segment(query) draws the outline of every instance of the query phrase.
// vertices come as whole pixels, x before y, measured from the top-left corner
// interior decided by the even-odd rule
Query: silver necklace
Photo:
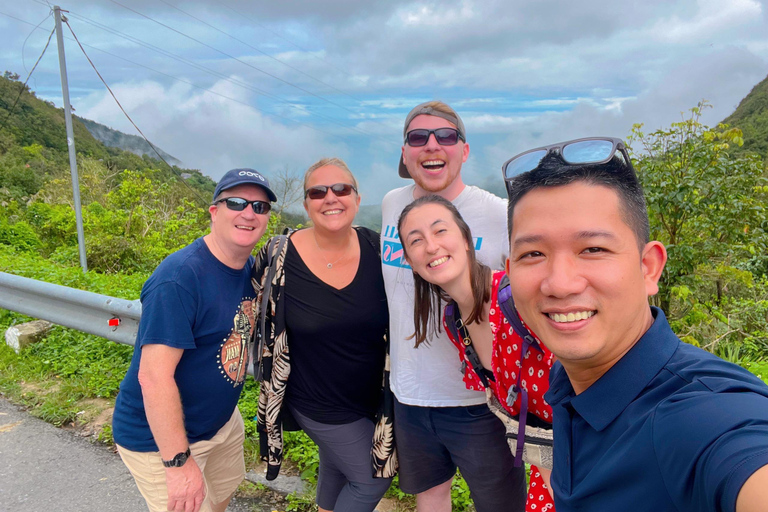
[[[325,262],[328,269],[332,269],[334,264],[338,263],[346,254],[346,251],[343,252],[341,256],[334,261],[332,262],[328,262],[328,261],[323,254],[321,249],[320,248],[315,235],[314,230],[313,232],[313,238],[318,249],[318,251]]]

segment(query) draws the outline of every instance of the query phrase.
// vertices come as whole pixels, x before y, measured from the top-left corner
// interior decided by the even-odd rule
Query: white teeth
[[[323,215],[334,215],[339,214],[343,211],[339,209],[335,209],[337,210],[331,210],[323,212]]]
[[[445,165],[445,161],[441,160],[430,160],[422,163],[423,167],[434,167],[441,166]]]
[[[250,226],[246,226],[238,225],[240,226],[235,226],[239,229],[254,230],[255,228]]]
[[[440,258],[429,263],[428,266],[431,268],[435,267],[445,262],[449,259],[448,256],[445,256]]]
[[[581,320],[585,320],[589,318],[595,314],[595,311],[581,311],[579,312],[573,312],[565,314],[555,313],[548,313],[548,316],[553,320],[558,323],[564,323],[573,322]]]

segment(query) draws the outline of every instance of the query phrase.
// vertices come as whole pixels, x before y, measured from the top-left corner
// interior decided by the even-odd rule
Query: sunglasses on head
[[[505,162],[502,167],[503,176],[508,190],[513,180],[520,175],[537,169],[543,158],[550,153],[557,153],[569,165],[598,165],[607,163],[617,154],[626,163],[631,166],[629,155],[622,140],[617,138],[609,137],[592,137],[572,140],[532,149],[519,154]]]
[[[405,137],[405,143],[413,147],[418,147],[425,146],[428,142],[430,135],[434,134],[437,143],[445,146],[457,144],[459,140],[465,141],[464,137],[460,134],[458,130],[453,128],[446,127],[433,130],[425,129],[415,129],[408,132]]]
[[[305,191],[305,199],[307,198],[316,200],[325,198],[327,194],[328,190],[330,190],[338,197],[349,196],[353,191],[357,194],[357,190],[353,185],[344,183],[339,183],[328,186],[321,185],[310,187]]]
[[[229,210],[238,211],[243,211],[248,205],[252,206],[254,213],[261,215],[269,213],[271,209],[271,204],[268,202],[258,200],[250,201],[237,197],[221,198],[213,203],[216,204],[223,202]]]

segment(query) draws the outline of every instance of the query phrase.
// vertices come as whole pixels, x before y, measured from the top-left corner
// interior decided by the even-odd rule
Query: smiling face
[[[208,208],[211,215],[211,235],[215,240],[217,245],[227,252],[235,253],[244,251],[250,253],[255,245],[265,232],[269,219],[269,214],[256,214],[251,205],[247,205],[243,211],[234,211],[229,209],[224,202],[218,202]],[[263,188],[255,185],[245,184],[230,188],[220,193],[218,199],[237,197],[250,201],[257,200],[269,202],[267,195]]]
[[[399,227],[406,259],[414,271],[426,281],[446,289],[458,282],[469,284],[470,272],[468,253],[469,248],[464,236],[450,211],[441,204],[428,203],[412,209]]]
[[[457,144],[443,146],[437,143],[434,133],[430,135],[426,146],[413,147],[407,144],[402,145],[402,159],[410,175],[414,180],[417,186],[416,198],[432,193],[440,195],[449,200],[455,199],[464,187],[460,174],[462,165],[466,160],[469,154],[469,145],[460,140]],[[416,129],[423,128],[432,130],[445,127],[456,128],[454,124],[440,117],[429,115],[419,115],[414,118],[409,125],[406,132]]]
[[[354,190],[350,195],[338,197],[329,189],[323,199],[315,199],[305,198],[304,203],[305,210],[316,229],[324,229],[330,231],[335,231],[349,228],[352,224],[360,203],[360,197]],[[354,181],[350,173],[343,169],[334,165],[327,165],[316,169],[308,176],[306,181],[307,189],[314,186],[329,186],[340,183],[353,185]]]
[[[647,298],[658,291],[657,283],[666,260],[665,248],[658,242],[648,242],[640,252],[635,234],[625,222],[617,193],[605,186],[575,182],[569,185],[535,189],[523,196],[514,208],[510,252],[507,268],[513,296],[521,316],[547,346],[563,363],[573,384],[575,374],[580,374],[584,382],[591,384],[621,358],[650,327],[652,320]]]

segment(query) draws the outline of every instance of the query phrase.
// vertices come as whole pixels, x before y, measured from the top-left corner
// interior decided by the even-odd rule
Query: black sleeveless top
[[[285,308],[286,330],[290,347],[291,369],[286,392],[287,403],[312,420],[329,424],[349,423],[364,417],[373,418],[380,398],[385,355],[384,334],[388,324],[388,311],[380,261],[375,248],[358,232],[360,248],[360,261],[356,275],[350,284],[338,290],[319,279],[309,270],[290,240],[285,261]]]

